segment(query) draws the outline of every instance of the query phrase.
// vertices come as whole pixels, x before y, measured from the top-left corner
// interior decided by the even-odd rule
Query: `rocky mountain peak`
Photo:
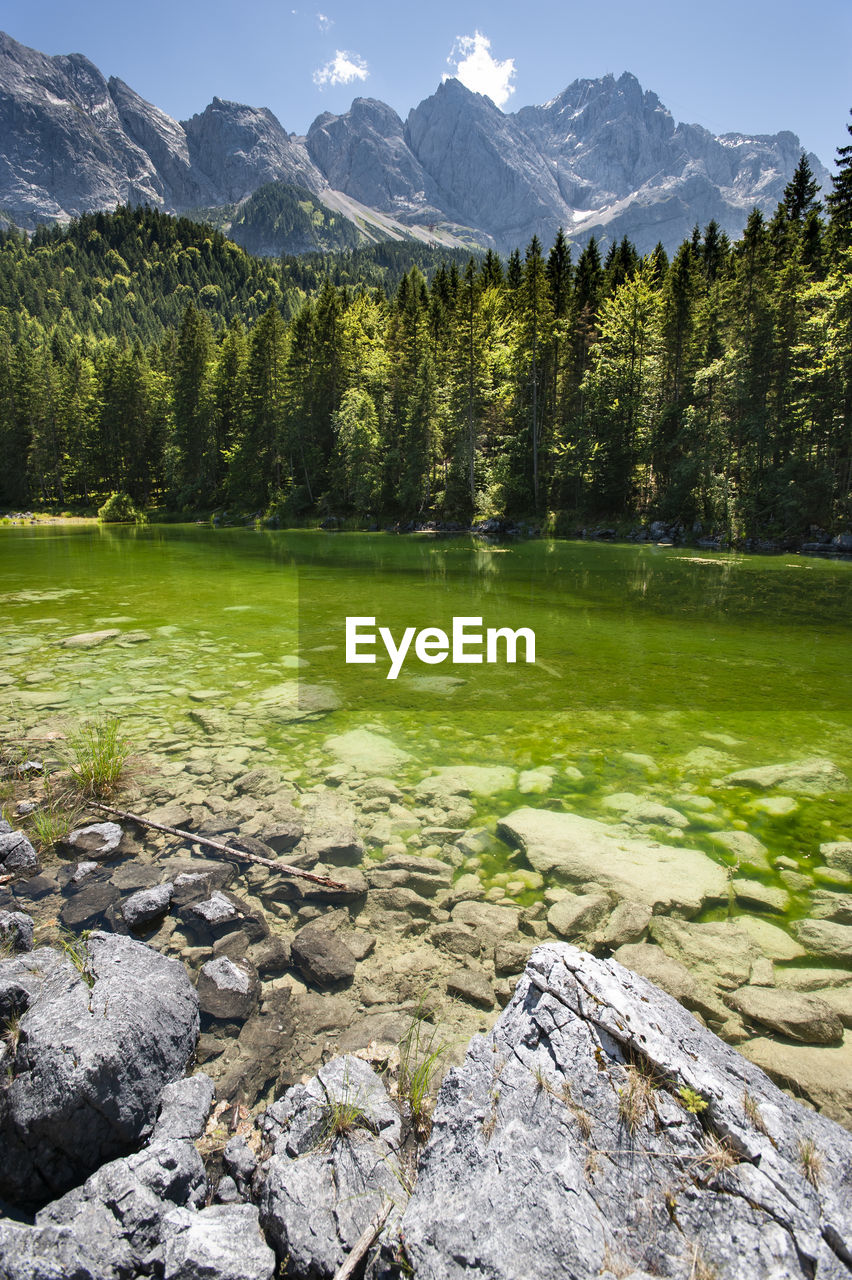
[[[304,138],[289,135],[272,111],[215,97],[205,109],[180,124],[117,78],[107,79],[82,53],[49,57],[0,33],[0,210],[25,227],[123,203],[149,202],[171,211],[239,204],[268,183],[281,182],[314,192],[331,209],[373,225],[377,235],[404,234],[401,224],[418,225],[420,236],[441,232],[506,252],[537,234],[547,244],[561,225],[579,243],[593,234],[610,241],[628,234],[645,253],[661,238],[668,250],[713,217],[728,234],[739,235],[754,204],[771,214],[799,160],[800,143],[789,130],[771,136],[731,133],[717,137],[698,124],[676,124],[667,108],[630,73],[576,80],[549,102],[505,114],[487,97],[448,77],[403,120],[390,106],[372,98],[358,97],[346,113],[319,115]],[[829,177],[815,156],[809,158],[817,180],[824,185]]]

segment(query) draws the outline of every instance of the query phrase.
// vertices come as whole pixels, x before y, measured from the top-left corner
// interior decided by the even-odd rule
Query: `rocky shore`
[[[367,1276],[436,1276],[831,1276],[848,1274],[852,1107],[852,842],[829,839],[796,860],[773,853],[733,814],[788,815],[849,791],[849,778],[825,757],[736,769],[730,741],[695,747],[673,788],[649,756],[623,753],[637,789],[606,793],[583,814],[555,796],[586,784],[581,768],[563,760],[536,769],[474,763],[427,769],[376,724],[329,735],[305,754],[298,782],[247,745],[231,745],[234,717],[199,689],[190,714],[198,739],[162,736],[116,802],[147,822],[79,802],[74,825],[52,848],[40,843],[33,817],[46,806],[51,742],[18,755],[14,798],[0,827],[0,1011],[2,1031],[0,1279],[333,1276],[373,1223]],[[265,693],[263,707],[291,732],[334,709],[330,690],[303,680]],[[429,1132],[429,1099],[412,1109],[401,1054],[416,1028],[419,1058],[436,1051],[424,1088],[448,1069]],[[97,651],[134,633],[108,631],[67,637],[69,652]],[[718,771],[711,788],[692,788],[689,769]],[[705,848],[689,846],[695,830],[708,832]]]
[[[0,1172],[7,1216],[0,1218],[0,1277],[9,1280],[123,1280],[152,1275],[168,1280],[272,1280],[273,1275],[322,1280],[356,1274],[383,1280],[441,1280],[473,1274],[501,1280],[611,1277],[842,1277],[852,1266],[852,1134],[794,1100],[657,987],[621,966],[560,942],[535,947],[505,1009],[487,1036],[474,1036],[460,1064],[443,1079],[427,1143],[412,1127],[410,1112],[363,1054],[336,1056],[303,1082],[282,1090],[255,1118],[215,1102],[214,1082],[202,1070],[186,1076],[198,1027],[200,998],[181,966],[136,940],[96,930],[73,955],[16,940],[19,952],[0,962],[0,1003],[16,1017],[14,1042],[5,1037],[6,1079],[0,1092],[0,1135],[11,1156]]]
[[[386,1062],[418,1009],[425,1009],[455,1059],[472,1033],[487,1031],[510,998],[535,943],[558,938],[619,962],[656,983],[785,1087],[852,1129],[852,843],[828,841],[813,853],[812,868],[771,857],[755,837],[735,827],[711,832],[718,859],[684,842],[682,832],[703,798],[683,792],[668,806],[637,792],[605,796],[603,820],[543,806],[555,770],[463,765],[429,771],[416,782],[402,780],[407,754],[376,731],[361,729],[327,738],[326,749],[335,761],[322,782],[301,790],[270,766],[248,768],[248,749],[191,749],[141,772],[126,803],[155,823],[187,832],[181,839],[91,810],[50,854],[40,856],[23,830],[0,831],[0,931],[12,939],[34,919],[37,943],[63,946],[92,929],[140,939],[188,968],[197,992],[201,1023],[195,1061],[214,1079],[221,1099],[254,1108],[338,1053],[369,1052],[378,1064]],[[830,761],[817,759],[729,773],[719,780],[719,792],[751,790],[755,805],[771,809],[848,788],[848,780]],[[531,801],[481,826],[476,815],[518,789]],[[246,859],[216,856],[195,841],[207,836],[246,853]],[[336,888],[279,870],[282,865],[334,879]]]

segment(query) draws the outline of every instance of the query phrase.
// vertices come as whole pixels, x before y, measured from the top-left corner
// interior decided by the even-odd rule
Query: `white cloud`
[[[474,36],[458,36],[446,62],[454,68],[453,75],[472,91],[486,95],[499,107],[503,106],[515,89],[511,82],[516,73],[514,58],[499,61],[492,57],[490,40],[476,29]],[[445,74],[444,79],[451,78]]]
[[[349,84],[357,80],[365,80],[369,74],[367,62],[356,53],[342,50],[336,50],[334,58],[313,73],[313,83],[321,89],[328,85],[332,86]]]
[[[321,12],[317,12],[315,16],[319,30],[324,33],[329,30],[332,25],[334,25],[334,20],[327,15]]]

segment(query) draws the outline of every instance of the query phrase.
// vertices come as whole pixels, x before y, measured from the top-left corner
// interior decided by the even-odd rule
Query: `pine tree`
[[[832,237],[835,243],[840,249],[847,248],[852,244],[852,142],[838,148],[836,157],[837,171],[832,178],[832,190],[825,199],[830,214]],[[852,124],[846,124],[847,130],[852,137]]]
[[[819,206],[818,193],[820,188],[813,175],[806,153],[802,151],[792,178],[785,188],[781,203],[784,207],[788,220],[799,225],[803,224],[809,214],[818,210]]]

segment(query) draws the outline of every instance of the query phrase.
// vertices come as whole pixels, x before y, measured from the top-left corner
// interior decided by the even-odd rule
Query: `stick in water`
[[[316,883],[331,889],[347,892],[352,892],[351,887],[328,877],[317,875],[299,868],[254,854],[219,841],[184,830],[163,825],[136,814],[122,810],[97,801],[88,801],[89,807],[97,809],[122,819],[211,849],[237,859],[259,865]]]

